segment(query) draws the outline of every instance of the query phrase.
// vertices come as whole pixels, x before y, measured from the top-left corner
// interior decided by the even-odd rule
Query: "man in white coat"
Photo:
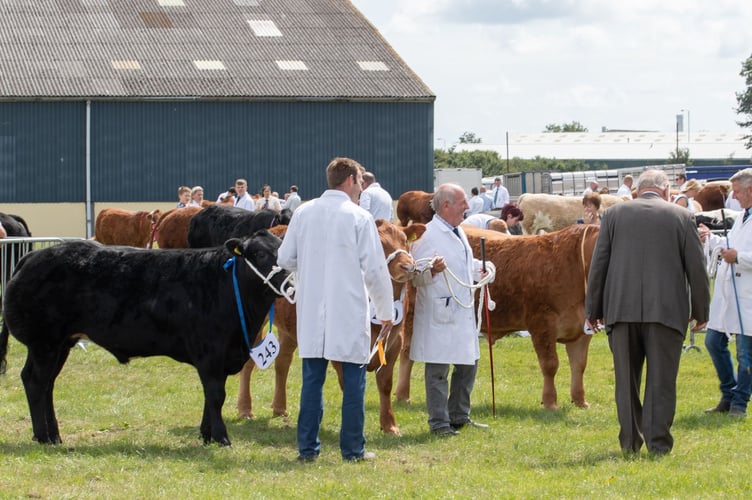
[[[320,452],[319,430],[324,408],[323,387],[329,360],[341,362],[343,379],[342,419],[340,433],[340,448],[344,460],[355,461],[373,459],[375,454],[365,451],[364,421],[365,417],[364,397],[366,368],[370,353],[370,330],[369,295],[374,304],[377,317],[385,329],[390,329],[393,323],[392,285],[377,230],[371,215],[357,204],[361,189],[362,174],[365,170],[358,162],[348,158],[334,158],[326,169],[328,188],[320,197],[302,205],[294,212],[278,254],[278,266],[297,273],[296,300],[298,349],[302,362],[302,384],[297,434],[300,462],[314,461]]]
[[[374,219],[384,219],[388,221],[392,221],[393,211],[393,201],[390,194],[377,183],[374,173],[366,172],[363,176],[363,192],[361,193],[359,202],[360,206],[371,213]]]
[[[727,413],[731,417],[744,417],[752,390],[752,219],[752,167],[736,172],[730,179],[735,197],[745,212],[737,218],[726,238],[711,234],[707,227],[700,225],[700,237],[704,240],[709,239],[711,250],[719,246],[721,259],[716,272],[714,292],[711,302],[705,344],[715,367],[720,383],[721,398],[716,407],[708,409],[706,413]],[[728,343],[731,335],[735,335],[738,366],[736,374]]]
[[[429,427],[432,433],[441,436],[457,435],[462,426],[489,427],[470,420],[470,397],[474,384],[480,355],[476,328],[473,291],[456,283],[452,287],[456,296],[455,301],[441,272],[447,267],[462,281],[469,284],[480,279],[482,262],[474,258],[467,239],[460,225],[468,205],[464,190],[456,184],[442,184],[434,195],[432,202],[436,212],[422,237],[414,243],[411,252],[415,259],[437,257],[433,266],[412,280],[417,289],[410,359],[425,363],[426,399]],[[450,386],[448,379],[450,364],[454,365]]]

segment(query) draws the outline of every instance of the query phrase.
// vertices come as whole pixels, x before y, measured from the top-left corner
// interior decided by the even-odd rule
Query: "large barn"
[[[324,168],[334,156],[352,156],[376,174],[381,184],[395,196],[409,189],[430,189],[433,181],[433,117],[435,96],[361,13],[347,0],[52,0],[0,2],[0,210],[26,216],[35,235],[90,236],[96,211],[109,205],[144,208],[175,206],[178,185],[203,186],[206,199],[214,199],[238,178],[247,178],[252,193],[267,183],[282,194],[295,183],[304,199],[316,197],[326,188]]]

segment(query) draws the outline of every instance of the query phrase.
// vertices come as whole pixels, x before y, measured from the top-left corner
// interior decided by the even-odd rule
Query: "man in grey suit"
[[[638,179],[638,198],[611,206],[604,214],[589,273],[586,303],[586,315],[589,326],[596,330],[599,320],[605,326],[614,361],[616,406],[620,428],[619,439],[623,453],[638,453],[644,441],[651,455],[660,455],[670,452],[673,446],[673,438],[670,432],[676,408],[676,382],[683,343],[689,321],[696,320],[694,331],[704,328],[709,312],[709,284],[699,235],[691,212],[668,202],[670,185],[667,176],[661,171],[647,170]],[[641,375],[646,360],[647,366],[644,406],[640,399]]]

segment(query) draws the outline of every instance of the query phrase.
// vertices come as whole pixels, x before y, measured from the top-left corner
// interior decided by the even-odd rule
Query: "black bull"
[[[78,340],[87,338],[110,352],[123,364],[135,357],[163,355],[191,365],[197,369],[203,388],[205,400],[200,432],[204,441],[230,445],[221,410],[225,397],[226,376],[238,372],[249,357],[236,303],[232,271],[224,268],[230,257],[236,257],[234,266],[244,310],[247,330],[253,343],[273,302],[277,296],[247,264],[246,259],[266,277],[276,264],[277,250],[282,241],[263,229],[249,238],[228,240],[225,246],[209,249],[184,249],[153,251],[126,247],[106,247],[91,241],[70,242],[33,252],[23,259],[7,288],[4,301],[4,323],[0,339],[0,360],[5,360],[9,332],[28,348],[27,360],[21,374],[31,414],[34,439],[42,443],[61,443],[53,402],[53,385],[72,348]],[[278,289],[288,274],[279,271],[270,282]]]

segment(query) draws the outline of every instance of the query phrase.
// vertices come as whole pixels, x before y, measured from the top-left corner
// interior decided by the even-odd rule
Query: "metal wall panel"
[[[85,200],[85,102],[0,102],[0,203],[35,203],[80,202]]]
[[[161,201],[175,199],[178,185],[201,185],[205,191],[205,198],[213,200],[239,177],[247,178],[250,192],[258,192],[263,184],[269,184],[282,195],[293,184],[297,184],[304,199],[316,197],[326,188],[325,167],[334,156],[348,156],[362,163],[396,199],[402,192],[412,189],[431,190],[433,171],[433,103],[399,102],[382,103],[364,102],[229,102],[150,101],[146,102],[92,102],[92,192],[94,202]]]

